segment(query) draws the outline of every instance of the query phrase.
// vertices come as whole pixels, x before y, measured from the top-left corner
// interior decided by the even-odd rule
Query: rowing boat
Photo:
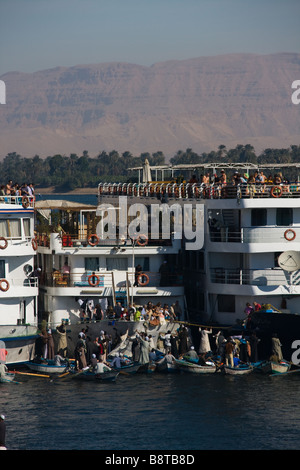
[[[233,367],[228,365],[224,365],[223,369],[225,373],[225,374],[238,376],[242,375],[246,375],[252,372],[253,372],[253,367],[249,365],[245,364],[244,364]]]
[[[88,370],[84,370],[84,371],[77,372],[71,377],[74,379],[85,381],[106,382],[114,382],[118,376],[119,375],[119,371],[114,370],[108,371],[101,373],[96,373],[92,371]]]
[[[33,361],[29,361],[24,364],[31,370],[35,371],[35,372],[51,374],[56,374],[65,372],[68,368],[69,364],[60,365],[56,365],[54,361],[55,360],[49,360],[38,363]]]
[[[201,365],[194,363],[189,362],[184,360],[176,359],[175,361],[179,369],[185,372],[192,373],[200,374],[211,373],[215,373],[217,369],[216,365],[212,363],[210,364],[205,365]]]
[[[266,374],[283,374],[287,373],[290,369],[291,368],[291,364],[286,361],[282,361],[279,363],[271,361],[264,361],[256,368]]]

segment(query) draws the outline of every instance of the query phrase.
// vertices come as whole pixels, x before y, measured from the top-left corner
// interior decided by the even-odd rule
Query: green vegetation
[[[137,181],[136,173],[128,172],[128,168],[141,166],[147,157],[151,165],[163,165],[167,163],[164,154],[159,151],[155,153],[143,153],[138,156],[134,156],[128,151],[121,154],[114,150],[108,153],[103,151],[95,157],[90,157],[87,151],[83,152],[81,156],[74,154],[67,156],[59,154],[42,158],[37,155],[31,158],[22,157],[15,152],[8,154],[0,163],[0,184],[6,184],[9,179],[19,184],[33,182],[38,189],[52,186],[61,191],[70,191],[78,188],[97,187],[99,182],[116,182]],[[260,155],[256,155],[254,149],[250,144],[245,145],[238,145],[233,149],[228,149],[223,145],[219,145],[218,150],[207,153],[198,154],[189,148],[184,151],[180,150],[169,160],[172,165],[181,164],[197,164],[214,162],[235,163],[240,163],[250,162],[258,165],[266,163],[300,163],[300,146],[293,145],[288,148],[278,149],[267,148]]]

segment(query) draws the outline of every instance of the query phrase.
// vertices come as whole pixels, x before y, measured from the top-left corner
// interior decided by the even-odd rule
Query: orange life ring
[[[272,197],[276,198],[281,197],[283,191],[281,187],[279,186],[273,186],[271,189],[271,193]]]
[[[95,234],[93,234],[89,237],[88,242],[88,243],[90,246],[94,246],[97,245],[99,241],[99,237]],[[92,238],[95,238],[95,242],[92,242]]]
[[[36,251],[38,247],[38,245],[37,238],[33,238],[31,242],[32,244],[33,249]]]
[[[6,249],[8,245],[8,242],[6,238],[2,237],[0,237],[0,240],[4,241],[4,242],[3,246],[1,243],[0,245],[0,249]]]
[[[138,277],[137,279],[139,286],[145,286],[149,284],[149,276],[147,274],[141,273]],[[141,278],[145,278],[145,279],[142,283]]]
[[[146,235],[142,234],[140,235],[139,235],[137,239],[137,243],[139,246],[143,246],[147,245],[148,241],[148,239]],[[140,239],[144,239],[144,243],[142,240]]]
[[[22,199],[22,204],[23,208],[28,208],[29,206],[29,198],[27,196],[23,196]]]
[[[291,229],[289,229],[284,232],[284,236],[287,241],[293,241],[295,239],[296,235],[295,231]],[[289,236],[289,233],[291,233],[291,236]]]
[[[5,279],[0,279],[0,290],[4,292],[6,292],[9,288],[9,282]],[[5,285],[5,287],[2,286],[3,282]]]
[[[92,274],[88,276],[88,282],[90,286],[95,287],[99,285],[100,281],[100,280],[99,276],[95,274]]]

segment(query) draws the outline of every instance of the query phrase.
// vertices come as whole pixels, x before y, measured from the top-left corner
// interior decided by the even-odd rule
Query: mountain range
[[[269,147],[282,148],[300,144],[300,106],[292,103],[292,82],[300,78],[300,53],[279,53],[268,55],[244,54],[231,54],[157,63],[149,67],[133,64],[116,62],[53,68],[32,73],[10,72],[0,76],[6,86],[6,104],[0,104],[0,159],[10,152],[16,152],[25,157],[75,153],[80,156],[85,149],[91,157],[104,150],[129,151],[134,155],[146,152],[162,151],[167,157],[171,157],[179,150],[190,148],[199,153],[217,149],[220,144],[232,149],[238,144],[252,144],[257,152]]]

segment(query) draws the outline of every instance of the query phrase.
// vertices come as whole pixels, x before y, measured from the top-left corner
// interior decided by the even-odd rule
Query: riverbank
[[[71,191],[64,192],[62,191],[57,191],[55,187],[53,185],[52,187],[42,188],[36,188],[35,192],[37,193],[35,194],[56,194],[75,195],[79,195],[77,194],[84,195],[97,194],[97,187],[89,188],[77,188]]]

